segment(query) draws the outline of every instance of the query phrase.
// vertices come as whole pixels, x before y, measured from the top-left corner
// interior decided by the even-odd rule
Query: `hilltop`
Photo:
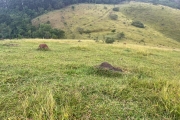
[[[31,21],[33,25],[37,26],[41,23],[49,23],[52,27],[64,30],[66,34],[66,38],[71,39],[87,39],[102,40],[106,37],[116,37],[118,33],[124,33],[125,37],[119,41],[130,43],[149,45],[165,47],[169,47],[178,48],[179,46],[179,42],[177,42],[179,37],[179,30],[178,26],[180,26],[180,22],[176,21],[180,15],[180,11],[178,10],[163,6],[156,6],[151,4],[139,3],[135,3],[131,2],[130,4],[109,5],[101,4],[78,4],[69,6],[63,9],[58,10],[47,13],[36,18]],[[144,23],[145,28],[138,28],[131,25],[133,20],[138,20]],[[118,16],[118,20],[112,20],[109,16],[113,14]],[[118,7],[121,9],[118,11],[113,11],[113,7]],[[164,19],[165,20],[161,23],[160,19]],[[129,11],[133,11],[130,15]],[[150,19],[147,18],[152,15]],[[169,15],[170,11],[172,13]],[[111,32],[114,30],[116,32]]]

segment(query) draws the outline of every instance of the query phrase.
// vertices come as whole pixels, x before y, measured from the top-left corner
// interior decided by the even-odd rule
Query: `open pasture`
[[[81,43],[76,40],[57,40],[25,39],[23,40],[10,40],[0,41],[0,119],[19,120],[23,119],[30,120],[56,120],[60,119],[64,120],[87,119],[143,119],[172,119],[176,120],[180,118],[180,53],[179,49],[161,48],[130,44],[124,44],[116,41],[114,44],[107,44],[100,42],[96,42],[88,40],[81,40]],[[98,71],[95,66],[100,64],[105,61],[110,63],[114,66],[119,67],[124,71],[119,73],[115,73],[112,71]],[[37,49],[40,43],[47,44],[50,50],[45,51]]]

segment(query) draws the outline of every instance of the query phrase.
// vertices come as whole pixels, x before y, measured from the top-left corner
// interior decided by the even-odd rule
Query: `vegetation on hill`
[[[52,40],[20,40],[12,40],[0,41],[0,114],[0,120],[18,120],[22,119],[27,120],[65,120],[95,119],[93,120],[106,119],[112,120],[119,119],[140,119],[159,120],[163,119],[180,120],[180,66],[180,51],[178,50],[127,44],[125,45],[117,43],[111,44],[106,44],[101,42],[97,43],[93,41],[89,41],[65,40],[60,41]],[[96,66],[101,64],[103,62],[110,62],[114,67],[119,67],[124,71],[118,74],[108,71],[97,71]],[[51,51],[43,51],[37,50],[39,44],[46,43]]]
[[[0,29],[0,39],[9,38],[9,39],[18,38],[42,38],[42,35],[38,34],[37,33],[37,32],[41,30],[40,26],[35,26],[37,27],[32,26],[31,21],[31,19],[40,15],[56,9],[59,9],[72,4],[82,3],[86,2],[91,3],[95,3],[116,4],[121,2],[125,0],[115,0],[111,1],[107,0],[97,0],[93,1],[87,0],[43,0],[1,0],[0,3],[0,28],[2,28],[4,29]],[[49,29],[48,34],[54,34],[50,36],[55,36],[51,38],[63,38],[63,36],[55,35],[55,33],[52,33],[52,30],[50,30]],[[62,35],[62,30],[58,30],[59,33],[60,31]],[[53,31],[57,31],[57,30],[58,29],[54,30]]]
[[[38,27],[40,23],[47,23],[49,20],[51,27],[61,29],[65,32],[65,37],[69,39],[93,39],[96,41],[105,41],[105,38],[109,37],[110,38],[114,38],[115,40],[124,41],[130,43],[149,45],[164,47],[171,47],[176,48],[180,47],[178,42],[172,39],[171,36],[178,38],[179,34],[173,30],[179,30],[177,29],[170,29],[175,26],[173,23],[176,22],[176,26],[180,26],[180,22],[172,17],[176,17],[180,16],[180,11],[168,8],[163,6],[165,11],[162,10],[162,6],[156,6],[148,4],[138,3],[131,3],[129,4],[123,4],[114,6],[120,9],[119,11],[113,11],[114,5],[90,4],[84,4],[74,5],[74,11],[71,6],[66,7],[66,8],[54,11],[42,15],[32,20],[32,24]],[[164,35],[165,33],[156,28],[153,24],[158,24],[153,21],[159,21],[164,18],[165,19],[165,16],[172,18],[168,19],[164,21],[165,26],[169,24],[170,28],[165,31],[174,32],[168,38]],[[128,12],[131,6],[135,6],[143,11],[138,13],[133,12],[137,17],[137,19],[130,17],[131,13],[127,14],[125,13],[127,8]],[[142,29],[141,28],[137,28],[131,25],[133,21],[139,21],[145,25],[146,27]],[[149,17],[154,23],[150,24],[143,20],[144,19]],[[156,12],[151,18],[144,13],[152,14]],[[166,14],[167,8],[172,15]],[[113,14],[116,19],[112,21]],[[122,38],[119,33],[124,33]],[[151,8],[142,10],[143,7],[146,8]],[[158,13],[163,13],[163,15],[159,15]],[[168,23],[169,20],[171,20],[172,23]],[[139,7],[141,4],[142,8]]]
[[[12,39],[13,38],[38,38],[36,37],[41,38],[41,35],[34,35],[33,31],[34,32],[39,31],[40,27],[38,26],[34,27],[31,23],[31,20],[36,17],[43,14],[53,10],[60,9],[65,7],[69,5],[81,3],[85,3],[104,4],[111,4],[115,5],[125,1],[132,1],[130,0],[42,0],[1,0],[0,3],[0,27],[4,29],[0,29],[0,39],[8,38]],[[179,1],[177,0],[158,0],[157,3],[168,5],[174,7],[180,6],[179,5]],[[154,4],[154,0],[143,0],[143,2],[153,2]],[[119,7],[115,7],[114,9],[115,11],[119,11]],[[54,38],[63,38],[63,36],[59,37],[57,36]],[[60,28],[59,32],[63,31]],[[51,33],[51,30],[47,32]]]
[[[133,21],[131,25],[136,26],[134,27],[144,28],[145,27],[144,24],[139,21]]]
[[[124,5],[123,4],[120,8],[122,9],[120,11],[129,18],[134,20],[143,22],[144,24],[149,26],[163,34],[167,37],[171,38],[177,41],[180,41],[180,28],[179,30],[180,22],[180,10],[176,9],[172,9],[172,8],[159,5],[155,5],[143,3],[133,3],[132,1],[132,3]]]

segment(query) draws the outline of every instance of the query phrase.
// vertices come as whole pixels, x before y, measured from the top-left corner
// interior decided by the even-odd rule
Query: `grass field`
[[[88,40],[82,40],[82,42],[78,42],[78,40],[43,40],[37,39],[31,40],[22,39],[24,40],[8,40],[0,41],[0,120],[59,120],[91,119],[95,120],[104,119],[110,120],[121,119],[135,119],[158,120],[162,119],[167,120],[180,120],[180,49],[176,49],[153,47],[130,44],[124,44],[116,41],[114,44],[107,44],[100,42],[96,42]],[[124,70],[120,73],[109,71],[99,71],[95,66],[100,64],[105,61]],[[49,51],[43,51],[37,50],[39,43],[46,43],[50,49]]]

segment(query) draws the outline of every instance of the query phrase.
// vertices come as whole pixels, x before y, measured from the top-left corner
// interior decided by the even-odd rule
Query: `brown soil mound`
[[[115,67],[114,67],[110,64],[108,62],[104,62],[102,63],[98,66],[100,69],[107,70],[117,71],[122,72],[122,69]]]
[[[46,45],[48,44],[40,44],[38,49],[48,49],[50,48]]]

